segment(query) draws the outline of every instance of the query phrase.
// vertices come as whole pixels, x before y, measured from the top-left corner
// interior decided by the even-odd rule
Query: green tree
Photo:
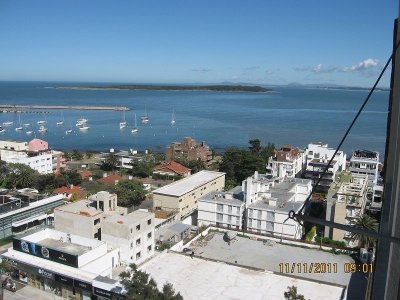
[[[120,274],[121,282],[127,292],[126,296],[130,299],[135,299],[174,300],[183,300],[183,297],[178,293],[176,294],[171,284],[168,283],[164,285],[162,291],[158,290],[156,282],[145,272],[141,271],[137,269],[136,265],[132,264],[130,266],[130,271],[125,271]]]
[[[175,161],[190,169],[191,169],[191,173],[193,174],[206,169],[206,166],[204,162],[199,159],[197,160],[188,160],[185,158],[179,158],[175,160]]]
[[[74,160],[78,160],[78,161],[83,159],[83,155],[79,150],[75,149],[74,149],[71,154],[71,158]]]
[[[260,153],[260,155],[263,159],[265,163],[268,163],[269,158],[275,154],[275,145],[272,143],[268,143],[267,146],[263,147]]]
[[[254,139],[249,141],[250,146],[249,149],[251,153],[258,155],[260,153],[261,149],[261,141],[258,139]]]
[[[134,176],[142,178],[145,178],[150,176],[154,173],[153,172],[154,163],[150,161],[144,160],[138,161],[140,160],[132,160],[131,164],[132,166],[132,170],[131,168],[130,173]]]
[[[137,206],[145,199],[146,193],[142,185],[136,181],[130,180],[121,180],[115,187],[115,192],[117,193],[118,201],[118,205],[125,207],[130,207],[134,205]]]
[[[64,151],[63,156],[66,160],[66,161],[70,161],[71,159],[71,153],[67,152],[65,152]]]
[[[357,228],[362,230],[369,231],[377,232],[378,228],[378,223],[375,218],[372,217],[366,214],[362,214],[356,219],[352,225]],[[352,233],[352,239],[354,240],[358,240],[359,242],[359,246],[362,247],[368,247],[375,246],[376,241],[375,238],[371,237],[358,233]]]
[[[305,300],[305,297],[297,292],[297,287],[293,286],[289,287],[288,285],[288,290],[284,292],[284,298],[287,300]]]
[[[60,180],[64,179],[64,182],[75,185],[78,185],[82,183],[82,179],[81,175],[76,171],[78,170],[63,170],[60,175],[61,176]]]
[[[7,188],[23,188],[32,187],[35,181],[35,179],[38,174],[38,173],[26,165],[17,163],[16,164],[10,163],[8,166],[9,170],[8,174],[5,180],[5,184]]]
[[[119,158],[113,153],[111,152],[109,153],[108,153],[105,159],[103,164],[102,165],[102,169],[105,170],[110,170],[114,171],[117,167],[119,162]]]
[[[4,183],[7,177],[8,172],[9,174],[9,169],[8,164],[4,161],[0,160],[0,186]]]
[[[86,158],[89,159],[93,158],[94,154],[93,152],[86,152],[85,155]]]

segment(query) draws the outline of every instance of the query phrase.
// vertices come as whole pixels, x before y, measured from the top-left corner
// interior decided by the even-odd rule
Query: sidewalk
[[[11,292],[7,290],[4,290],[4,299],[11,300],[28,300],[34,299],[34,300],[38,299],[43,300],[60,300],[64,299],[60,297],[55,295],[38,289],[30,286],[26,286],[22,288],[15,292]]]

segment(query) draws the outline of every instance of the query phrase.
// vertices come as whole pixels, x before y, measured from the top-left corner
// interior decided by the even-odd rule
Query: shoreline
[[[131,109],[130,108],[123,106],[118,106],[114,107],[110,106],[77,106],[55,105],[12,105],[6,104],[4,105],[0,105],[0,109],[1,111],[6,110],[29,109],[35,110],[42,109],[51,109],[72,110],[103,110],[124,111],[128,111]]]

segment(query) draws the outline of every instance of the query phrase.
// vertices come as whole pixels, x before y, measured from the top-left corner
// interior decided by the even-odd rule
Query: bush
[[[322,240],[322,244],[333,245],[339,247],[345,248],[346,247],[346,243],[343,241],[339,241],[333,240],[327,237],[323,237]],[[316,235],[315,240],[317,243],[321,243],[321,237],[317,236]]]
[[[305,238],[307,239],[305,240],[310,242],[313,241],[314,238],[316,234],[316,226],[313,226],[309,232],[307,233]]]

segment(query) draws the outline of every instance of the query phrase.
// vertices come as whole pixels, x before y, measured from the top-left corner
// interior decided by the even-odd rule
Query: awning
[[[22,220],[14,222],[12,222],[12,227],[18,227],[22,225],[24,225],[30,222],[32,222],[38,220],[38,221],[46,219],[49,216],[46,214],[41,214],[43,215],[39,215],[35,216]]]

